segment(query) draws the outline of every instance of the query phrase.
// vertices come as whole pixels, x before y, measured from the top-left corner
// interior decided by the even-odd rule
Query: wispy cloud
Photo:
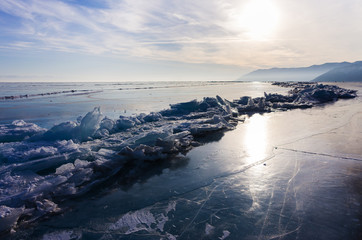
[[[141,57],[197,62],[204,61],[210,49],[222,49],[213,45],[220,45],[227,41],[234,41],[236,36],[227,29],[224,25],[227,15],[223,5],[218,1],[186,1],[181,4],[177,1],[173,2],[161,0],[149,1],[130,0],[122,1],[106,1],[103,8],[97,8],[71,4],[67,2],[52,0],[46,1],[30,0],[26,1],[16,0],[2,0],[0,4],[0,10],[10,15],[15,16],[21,19],[21,23],[14,33],[13,41],[9,41],[3,44],[17,49],[21,48],[33,48],[63,51],[93,53],[97,54],[110,52],[110,53]],[[193,50],[192,54],[187,51]]]
[[[17,19],[16,27],[4,24],[0,26],[1,35],[5,37],[0,42],[3,48],[18,50],[25,49],[52,50],[70,52],[98,54],[109,53],[114,55],[186,62],[230,64],[248,66],[265,66],[271,61],[277,63],[285,59],[295,60],[302,57],[303,50],[313,47],[313,42],[319,44],[318,36],[324,40],[318,31],[315,32],[316,36],[313,41],[309,41],[308,36],[303,35],[306,31],[297,16],[293,21],[292,14],[288,10],[298,11],[298,7],[312,7],[312,0],[305,3],[291,3],[285,0],[269,0],[284,7],[284,14],[287,18],[281,31],[281,37],[259,41],[248,37],[246,30],[239,26],[236,20],[244,4],[251,0],[203,0],[195,1],[189,0],[179,1],[157,0],[150,1],[136,0],[110,0],[98,1],[97,5],[89,4],[85,0],[80,4],[71,0],[25,0],[1,0],[0,5],[0,21],[4,22],[11,16]],[[319,20],[317,13],[310,17],[314,23]],[[328,5],[335,10],[338,6],[334,1]],[[323,17],[328,20],[330,15],[326,13]],[[304,46],[299,39],[306,39]],[[318,24],[310,28],[318,29]]]

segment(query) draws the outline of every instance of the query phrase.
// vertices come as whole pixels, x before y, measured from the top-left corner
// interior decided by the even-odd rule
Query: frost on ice
[[[18,120],[8,124],[0,125],[0,201],[1,231],[6,231],[20,224],[34,221],[51,213],[56,213],[62,211],[57,204],[70,197],[77,197],[97,187],[114,176],[124,168],[125,164],[134,163],[133,168],[138,168],[144,164],[168,159],[179,154],[185,154],[191,149],[201,144],[197,139],[201,136],[208,136],[213,133],[221,131],[234,129],[244,114],[280,111],[297,108],[308,108],[314,105],[343,98],[352,98],[356,96],[356,92],[329,85],[293,83],[290,95],[270,94],[265,93],[264,97],[253,98],[246,96],[233,101],[229,101],[218,96],[214,98],[207,97],[200,101],[195,100],[171,105],[169,109],[147,114],[141,114],[129,117],[121,116],[115,120],[107,118],[101,113],[100,108],[96,108],[77,121],[64,122],[55,126],[48,130],[41,128],[34,124]],[[109,228],[122,228],[126,233],[138,230],[138,226],[148,229],[151,222],[156,223],[160,232],[168,215],[153,216],[149,211],[128,213]],[[137,169],[133,169],[123,176],[137,178]],[[205,232],[208,233],[212,230],[210,226],[206,226]],[[290,84],[277,83],[282,86],[290,86]],[[223,239],[229,235],[225,231]]]
[[[150,233],[163,235],[167,236],[167,239],[173,239],[169,237],[172,235],[164,231],[164,227],[166,223],[169,219],[168,215],[171,211],[175,211],[176,206],[176,202],[172,201],[168,204],[167,208],[162,211],[154,211],[153,207],[149,207],[132,212],[128,212],[121,217],[118,221],[109,225],[108,229],[112,231],[117,231],[123,234],[129,234],[141,231],[146,231]]]

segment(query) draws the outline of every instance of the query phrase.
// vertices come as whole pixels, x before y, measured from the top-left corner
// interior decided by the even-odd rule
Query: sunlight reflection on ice
[[[244,136],[244,140],[248,162],[253,162],[261,159],[267,156],[267,127],[268,117],[259,114],[255,114],[247,120],[246,125],[247,123],[246,132]]]
[[[264,115],[255,114],[245,122],[245,133],[243,136],[243,140],[245,149],[246,157],[245,159],[247,163],[251,164],[261,160],[267,157],[268,143],[268,125],[269,117]],[[252,199],[252,204],[249,210],[250,212],[257,211],[261,209],[262,195],[269,192],[268,188],[271,187],[266,183],[262,181],[260,182],[250,182],[249,187],[250,196]],[[254,178],[258,179],[262,179],[265,173],[264,166],[259,164],[248,170],[249,174]]]

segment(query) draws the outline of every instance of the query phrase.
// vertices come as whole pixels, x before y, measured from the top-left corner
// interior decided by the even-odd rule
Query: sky
[[[158,81],[217,80],[234,80],[254,69],[278,67],[301,67],[328,62],[356,61],[361,60],[362,52],[362,0],[302,0],[298,1],[282,0],[126,0],[0,0],[0,81]]]

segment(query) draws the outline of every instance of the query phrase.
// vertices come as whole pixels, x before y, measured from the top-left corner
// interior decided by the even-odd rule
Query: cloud
[[[182,50],[184,45],[190,45],[202,43],[215,43],[223,40],[219,38],[224,38],[225,31],[221,25],[222,14],[218,13],[217,1],[201,1],[197,3],[190,1],[181,5],[160,0],[150,1],[129,0],[123,1],[107,1],[106,7],[100,8],[89,7],[82,5],[75,5],[70,2],[64,2],[52,0],[46,1],[31,0],[27,1],[13,0],[5,0],[0,2],[0,10],[10,15],[18,17],[23,21],[20,27],[13,33],[14,41],[7,42],[8,47],[20,48],[19,42],[28,42],[28,45],[23,45],[24,49],[28,47],[43,49],[75,52],[100,53],[110,52],[115,54],[134,55],[138,57],[152,57],[152,52],[160,48],[173,52]],[[160,53],[156,53],[156,57],[161,57]],[[169,48],[177,45],[177,48]]]
[[[315,58],[317,54],[312,52],[317,48],[313,44],[321,45],[320,50],[327,54],[328,48],[340,46],[347,50],[346,38],[342,37],[336,38],[334,26],[339,29],[349,22],[348,18],[333,18],[333,27],[327,23],[343,6],[335,1],[328,1],[324,0],[317,4],[328,6],[325,11],[315,7],[316,2],[309,0],[296,3],[284,0],[269,0],[280,6],[284,20],[277,35],[261,40],[251,39],[245,29],[238,25],[236,20],[241,12],[243,4],[251,0],[201,0],[197,1],[189,0],[178,1],[158,0],[149,1],[137,0],[107,0],[101,1],[49,0],[45,1],[37,0],[1,0],[0,5],[0,21],[5,21],[11,17],[20,20],[13,26],[0,25],[2,49],[11,49],[16,50],[25,49],[94,54],[110,54],[126,57],[136,57],[159,60],[168,60],[193,63],[210,63],[252,66],[276,65],[286,60],[295,61],[307,61],[306,58]],[[353,12],[354,27],[345,27],[345,36],[353,32],[360,18],[357,10],[346,4],[349,8],[342,8]],[[347,41],[357,47],[358,42]],[[331,52],[336,56],[343,51]],[[328,42],[325,48],[322,44],[323,41]],[[355,5],[357,0],[351,0]]]

